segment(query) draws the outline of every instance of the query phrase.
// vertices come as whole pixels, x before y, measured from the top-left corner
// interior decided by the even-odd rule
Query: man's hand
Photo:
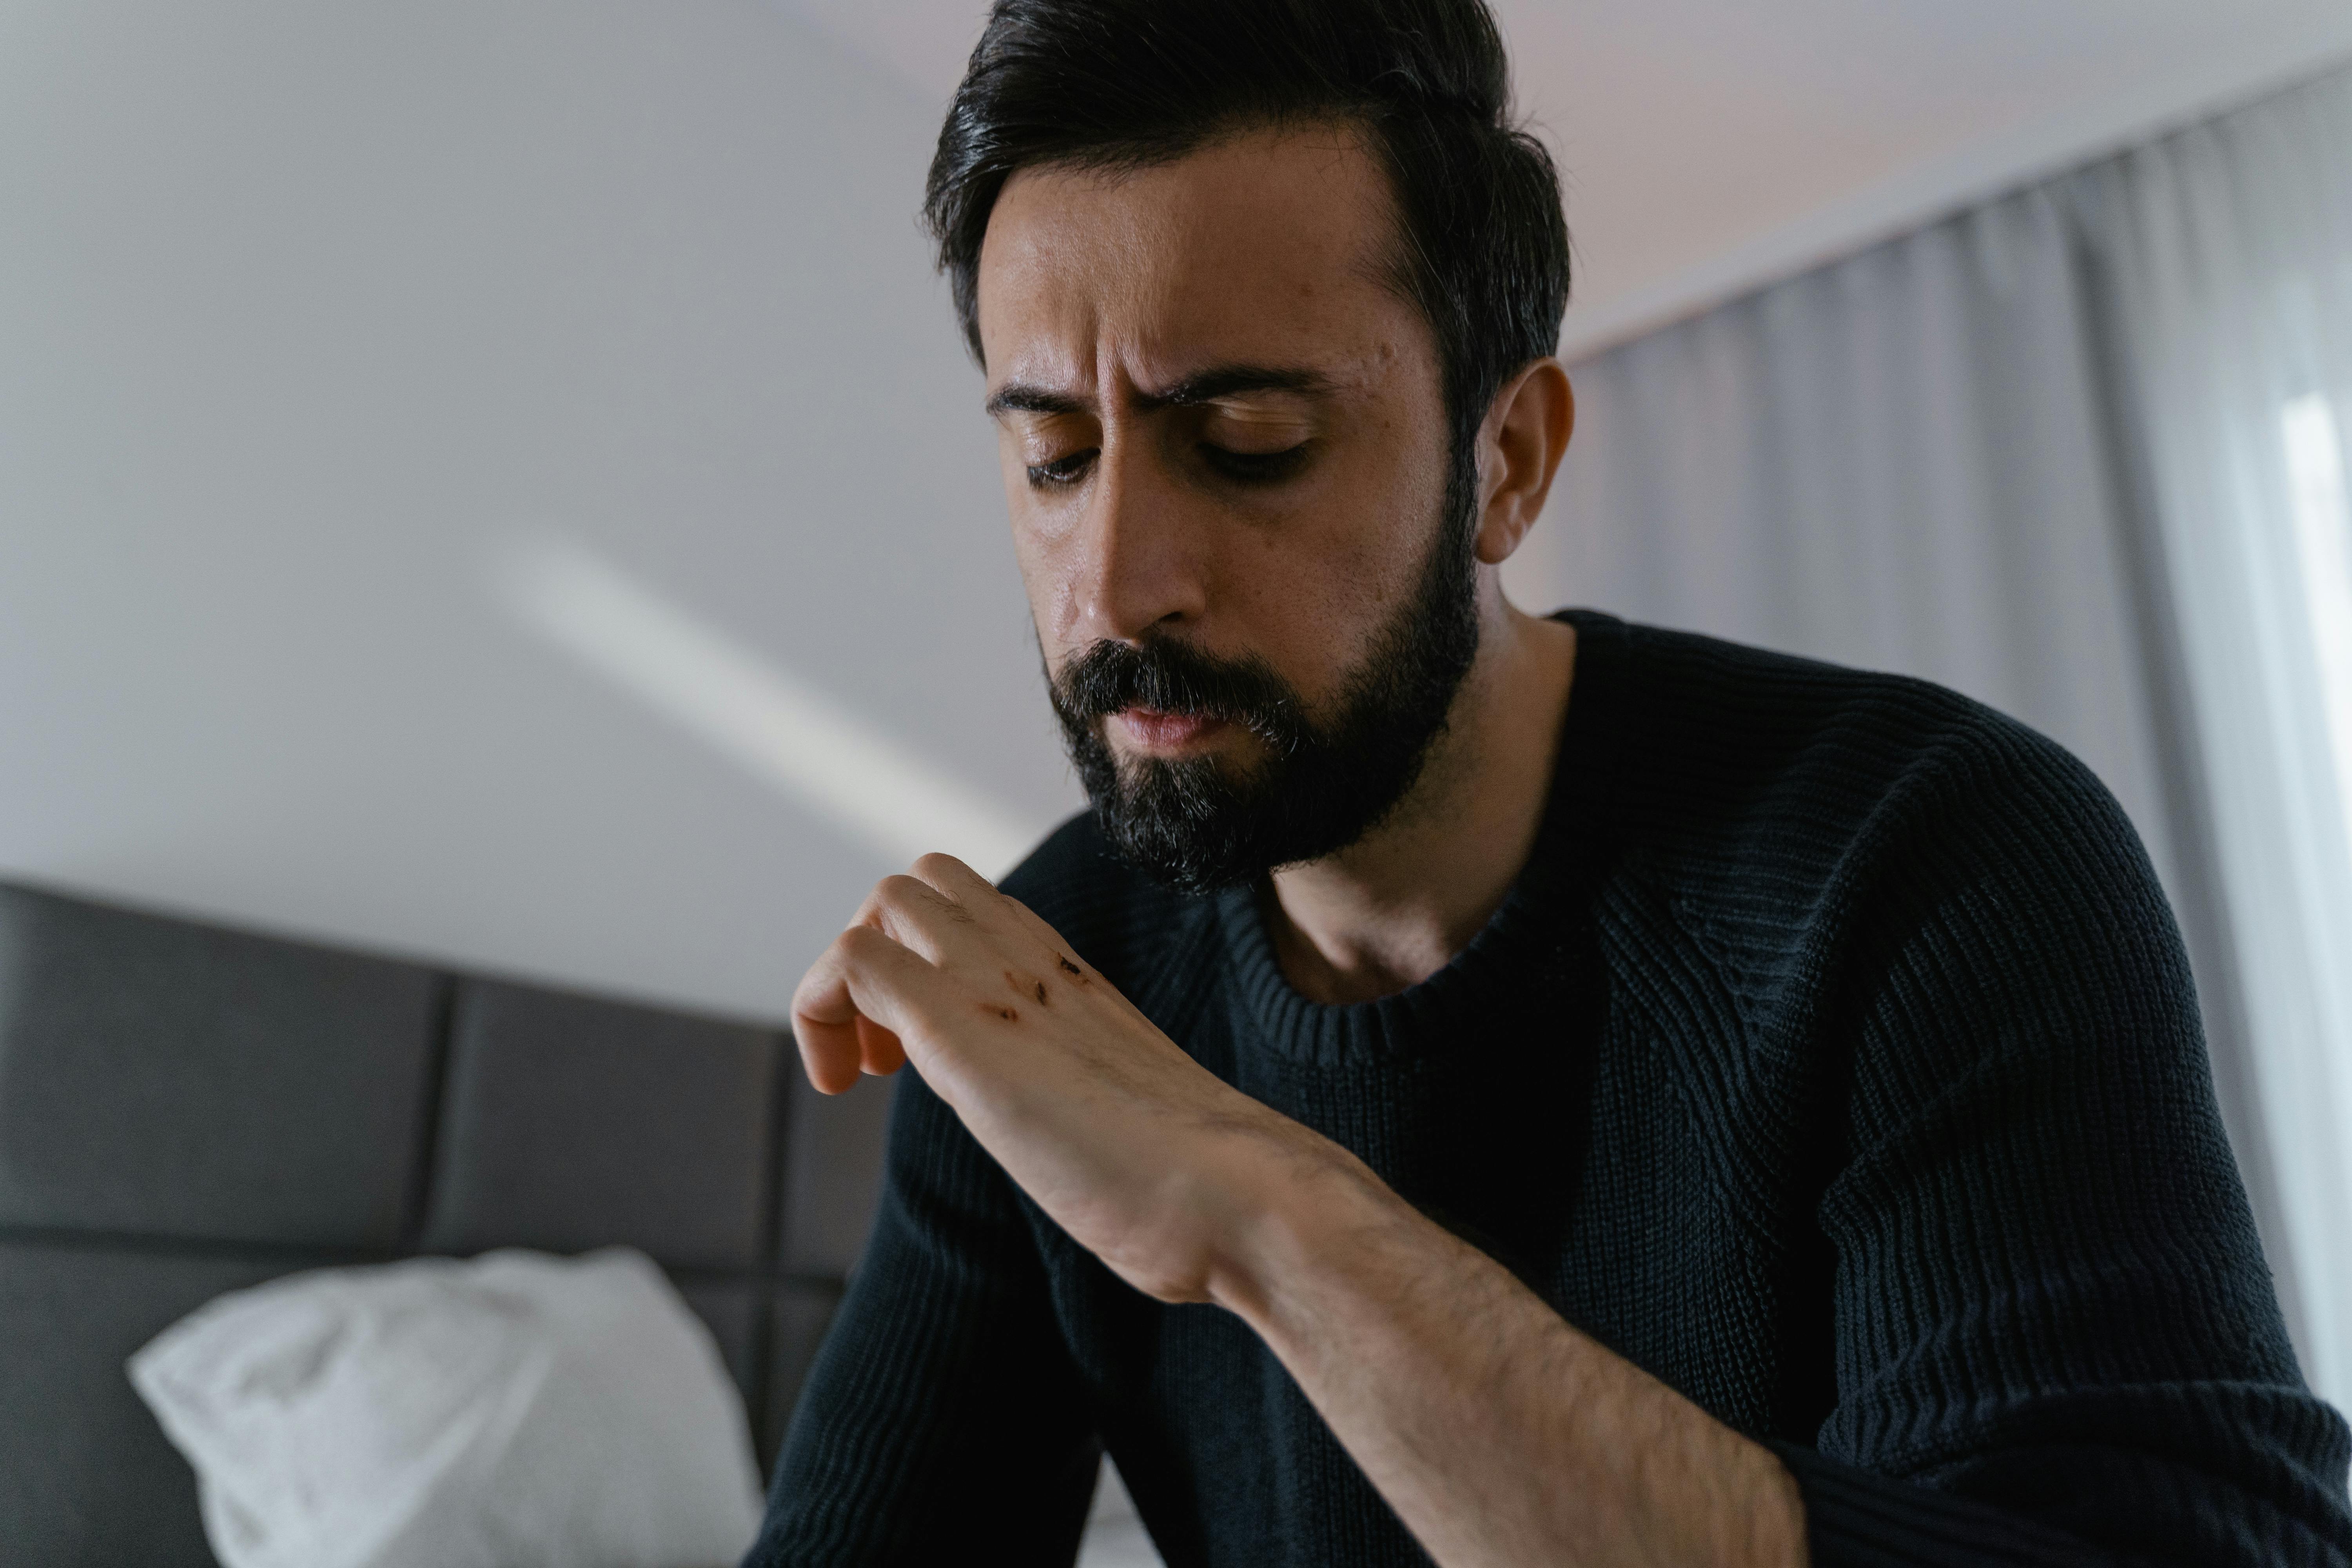
[[[908,1058],[1013,1180],[1068,1233],[1132,1285],[1165,1301],[1206,1301],[1255,1218],[1250,1205],[1271,1182],[1321,1173],[1371,1176],[1347,1151],[1234,1089],[1193,1062],[1039,918],[950,856],[933,854],[878,885],[853,921],[803,980],[793,1001],[793,1026],[811,1081],[830,1093],[848,1088],[861,1072],[890,1072]]]
[[[910,1060],[1006,1173],[1074,1238],[1136,1287],[1167,1301],[1216,1301],[1252,1325],[1408,1527],[1446,1568],[1509,1564],[1802,1563],[1803,1512],[1794,1482],[1775,1457],[1570,1326],[1504,1268],[1414,1212],[1347,1150],[1235,1090],[1194,1063],[1038,918],[953,858],[933,854],[881,885],[796,991],[793,1025],[812,1081],[830,1092]]]

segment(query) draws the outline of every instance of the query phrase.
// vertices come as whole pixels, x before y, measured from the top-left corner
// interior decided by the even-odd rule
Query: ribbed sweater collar
[[[1230,889],[1217,898],[1216,918],[1225,950],[1228,978],[1264,1047],[1310,1065],[1328,1068],[1475,1048],[1484,1026],[1522,1002],[1558,953],[1608,830],[1609,799],[1615,756],[1617,703],[1629,655],[1625,623],[1598,612],[1565,609],[1555,616],[1579,631],[1577,664],[1545,808],[1534,847],[1495,914],[1448,965],[1403,991],[1362,1004],[1316,1004],[1298,994],[1282,973],[1254,886]]]

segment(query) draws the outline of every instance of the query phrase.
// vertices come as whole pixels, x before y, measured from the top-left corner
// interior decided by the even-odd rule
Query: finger
[[[912,875],[899,874],[883,879],[873,889],[856,923],[871,926],[934,964],[947,963],[950,951],[963,948],[978,930],[973,912],[925,881]]]
[[[860,1068],[863,1073],[877,1076],[889,1076],[905,1065],[907,1058],[903,1044],[895,1033],[860,1014],[855,1024],[860,1056]]]
[[[943,896],[960,902],[979,899],[982,895],[997,896],[995,887],[958,858],[939,851],[920,856],[910,868],[909,874],[931,887]]]
[[[866,1059],[866,1040],[862,1037],[861,1023],[880,1027],[902,1054],[906,1023],[912,1015],[907,993],[934,971],[921,958],[871,925],[855,925],[845,931],[809,970],[794,992],[792,1026],[810,1082],[823,1093],[839,1093],[855,1084]],[[889,1061],[893,1053],[877,1042],[877,1064]]]
[[[1013,931],[1060,954],[1071,955],[1070,946],[1045,922],[1017,900],[1001,891],[962,861],[947,854],[932,853],[917,859],[910,874],[979,921],[1001,931],[1009,925]]]
[[[913,873],[887,878],[877,884],[859,911],[857,923],[882,932],[940,970],[973,978],[999,971],[1014,992],[1048,1001],[1042,975],[1060,980],[1048,943],[1029,928],[1045,929],[962,862],[942,854],[919,858]],[[905,1061],[903,1043],[887,1037],[861,1034],[861,1058],[866,1073],[888,1073]],[[1075,979],[1081,973],[1066,957],[1057,964]],[[1009,951],[1008,944],[1031,951],[1024,955]],[[1004,967],[1006,957],[1014,958],[1014,968]]]
[[[940,852],[924,855],[915,862],[910,874],[975,915],[981,911],[1008,919],[1014,927],[1046,951],[1048,974],[1058,971],[1062,979],[1087,983],[1092,979],[1070,943],[1023,902],[1001,891],[959,858]]]
[[[859,1079],[862,1053],[856,1019],[843,1025],[819,1023],[803,1015],[794,1015],[793,1027],[806,1079],[820,1092],[830,1096],[844,1092]]]

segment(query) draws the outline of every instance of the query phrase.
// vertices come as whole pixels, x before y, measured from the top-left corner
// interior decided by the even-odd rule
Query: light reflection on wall
[[[703,743],[835,827],[901,866],[936,849],[956,855],[992,879],[1013,868],[1049,825],[1026,822],[802,680],[574,542],[542,538],[510,542],[494,559],[488,579],[494,594],[520,623]]]

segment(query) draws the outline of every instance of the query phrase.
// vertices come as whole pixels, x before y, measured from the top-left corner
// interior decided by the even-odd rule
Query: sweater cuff
[[[1812,1568],[1979,1568],[1995,1564],[2017,1568],[2112,1568],[2119,1560],[2067,1533],[1990,1504],[1889,1477],[1825,1457],[1810,1447],[1767,1441],[1800,1485],[1805,1509],[1807,1535]]]

